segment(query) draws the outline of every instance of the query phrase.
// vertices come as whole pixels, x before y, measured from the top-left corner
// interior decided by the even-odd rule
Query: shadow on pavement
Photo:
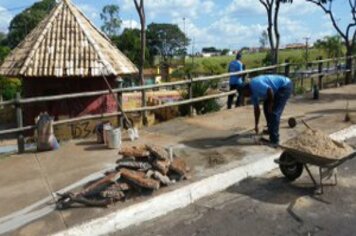
[[[83,149],[86,151],[93,151],[108,150],[107,146],[104,144],[97,143],[96,141],[82,141],[77,143],[76,144],[76,145],[81,146],[87,146]]]
[[[203,149],[210,149],[227,146],[238,146],[238,145],[242,146],[261,145],[260,140],[261,136],[259,135],[249,133],[247,134],[239,134],[233,135],[226,137],[214,137],[195,139],[187,141],[183,141],[182,143],[187,146],[194,148]]]
[[[310,93],[308,97],[308,93],[305,97],[302,98],[293,100],[293,103],[297,103],[295,104],[301,103],[305,103],[307,100],[308,104],[314,104],[327,103],[332,102],[336,100],[356,100],[356,94],[346,93],[321,93],[320,95],[320,99],[316,100],[312,100],[312,95]]]
[[[305,196],[313,196],[315,188],[310,184],[306,184],[300,185],[294,184],[288,181],[282,177],[273,177],[271,178],[248,178],[242,181],[237,185],[230,187],[227,191],[231,193],[236,193],[240,194],[245,195],[253,199],[263,202],[282,205],[288,204],[293,202],[299,198]]]

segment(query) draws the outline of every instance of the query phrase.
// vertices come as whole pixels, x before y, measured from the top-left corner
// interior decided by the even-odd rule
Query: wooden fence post
[[[289,59],[286,59],[285,62],[287,65],[285,67],[285,76],[288,77],[289,77],[290,73],[290,63]]]
[[[351,58],[352,62],[351,62],[353,70],[352,83],[355,83],[356,81],[356,57],[355,56]]]
[[[16,95],[16,103],[15,101],[16,112],[17,126],[18,128],[22,128],[23,126],[23,115],[21,106],[20,102],[21,96],[19,92],[17,92]],[[24,153],[25,149],[25,146],[24,137],[22,133],[23,132],[20,132],[17,137],[18,151],[20,153]]]
[[[318,84],[319,90],[322,90],[323,88],[323,75],[320,74],[323,72],[323,64],[324,63],[320,62],[318,64],[318,71],[319,75],[318,79],[319,77]],[[322,59],[321,55],[318,59],[317,57],[317,60],[322,60]]]
[[[346,58],[346,70],[347,70],[345,74],[345,85],[349,84],[351,82],[352,78],[352,57],[350,56]]]
[[[141,98],[142,102],[141,100],[142,107],[146,107],[147,106],[146,91],[144,90],[142,90],[141,94],[142,96],[142,100]],[[148,125],[147,115],[147,111],[142,111],[141,114],[143,125],[146,126]]]
[[[3,98],[2,91],[0,88],[0,103],[3,102]],[[3,109],[5,107],[1,105],[0,104],[0,109]]]
[[[189,99],[192,99],[193,97],[193,82],[191,74],[188,74],[188,78],[190,81],[190,83],[188,85],[188,93]],[[189,116],[192,116],[193,114],[193,105],[191,104],[189,104]]]
[[[123,96],[122,92],[118,92],[117,95],[117,99],[119,104],[117,104],[118,108],[119,111],[119,105],[123,110]],[[120,77],[119,76],[116,80],[117,84],[117,88],[120,89],[124,88],[123,87],[123,79]],[[124,119],[122,114],[118,117],[118,121],[120,125],[120,128],[123,129],[124,127]]]

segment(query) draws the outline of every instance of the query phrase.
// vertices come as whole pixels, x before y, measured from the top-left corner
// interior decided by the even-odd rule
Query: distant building
[[[301,43],[295,43],[291,44],[287,44],[285,47],[285,49],[303,49],[307,46],[305,44]]]
[[[220,56],[221,54],[221,50],[219,50],[214,47],[205,47],[207,48],[203,48],[202,51],[202,57],[207,57]]]
[[[160,67],[158,66],[155,67],[144,69],[144,73],[145,83],[146,85],[150,85],[160,83],[162,79]]]

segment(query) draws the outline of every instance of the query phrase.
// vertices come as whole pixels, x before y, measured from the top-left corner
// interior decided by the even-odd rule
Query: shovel
[[[108,81],[104,74],[102,74],[104,80],[108,87],[110,92],[115,100],[118,106],[119,110],[123,116],[124,119],[126,123],[128,129],[128,133],[131,140],[132,141],[139,138],[138,130],[137,129],[133,127],[133,125],[129,119],[128,118],[126,114],[123,110],[122,107],[114,93],[111,87],[111,86]]]

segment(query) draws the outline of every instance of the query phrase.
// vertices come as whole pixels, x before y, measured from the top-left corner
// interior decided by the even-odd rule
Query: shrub
[[[218,111],[222,108],[221,107],[218,102],[217,99],[212,99],[200,102],[199,102],[192,104],[193,108],[196,110],[197,114],[204,114]],[[218,88],[217,87],[217,83],[215,82],[197,82],[199,83],[194,83],[192,88],[193,92],[193,98],[201,97],[207,95],[208,95],[209,90]],[[189,105],[184,105],[179,108],[181,115],[185,116],[189,114]],[[187,92],[183,92],[182,95],[183,99],[189,99],[189,95]]]
[[[21,80],[15,78],[9,79],[1,77],[0,78],[0,92],[3,96],[4,100],[9,100],[15,98],[17,92],[21,92],[21,88],[22,84],[21,85]]]

